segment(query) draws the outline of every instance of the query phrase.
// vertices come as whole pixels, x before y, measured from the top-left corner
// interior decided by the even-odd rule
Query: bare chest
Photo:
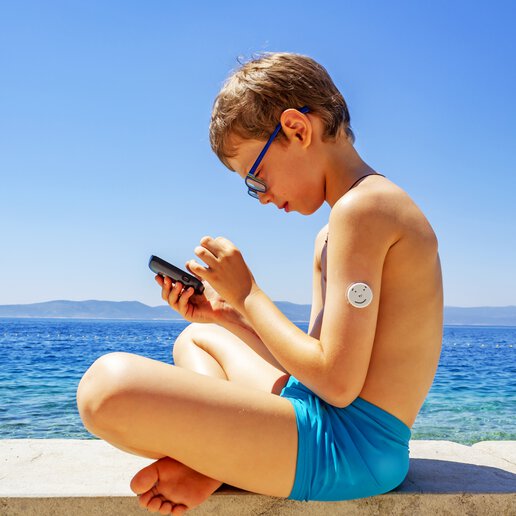
[[[321,289],[323,301],[323,305],[325,299],[327,279],[327,245],[328,240],[326,240],[319,251],[320,253],[321,275]]]

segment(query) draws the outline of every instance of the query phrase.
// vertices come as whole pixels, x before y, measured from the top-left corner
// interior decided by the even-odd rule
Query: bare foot
[[[221,486],[221,482],[201,474],[181,463],[169,457],[164,457],[139,471],[133,478],[130,484],[132,491],[139,495],[139,504],[142,508],[146,508],[151,512],[158,512],[164,515],[173,514],[174,516],[184,514],[186,510],[191,509],[199,505],[204,501],[217,489]]]

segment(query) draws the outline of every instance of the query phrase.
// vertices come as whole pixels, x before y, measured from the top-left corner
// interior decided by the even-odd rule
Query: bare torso
[[[401,419],[408,427],[412,426],[430,388],[436,371],[441,349],[442,333],[443,300],[441,271],[435,235],[427,220],[406,193],[385,179],[382,184],[372,183],[362,188],[382,188],[388,202],[401,226],[401,237],[389,250],[386,256],[382,275],[381,294],[377,326],[370,363],[365,382],[359,396]],[[333,235],[328,235],[328,225],[318,235],[315,248],[315,260],[320,265],[316,273],[315,284],[320,280],[321,310],[310,326],[310,334],[318,339],[320,333],[326,290],[326,251]]]

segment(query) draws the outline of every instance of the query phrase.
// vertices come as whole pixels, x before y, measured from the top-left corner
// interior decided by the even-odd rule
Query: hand
[[[194,251],[196,255],[206,263],[208,267],[204,267],[193,260],[187,262],[188,269],[199,278],[213,287],[222,298],[236,309],[240,311],[247,296],[259,289],[239,250],[228,240],[222,237],[214,238],[207,236],[201,239],[200,244]]]
[[[213,322],[220,322],[231,309],[227,304],[211,286],[204,281],[205,288],[203,294],[195,294],[193,288],[184,289],[184,286],[179,282],[174,283],[168,276],[164,278],[160,275],[156,275],[155,279],[162,288],[162,299],[168,303],[170,307],[179,313],[186,320],[190,322],[208,323]]]

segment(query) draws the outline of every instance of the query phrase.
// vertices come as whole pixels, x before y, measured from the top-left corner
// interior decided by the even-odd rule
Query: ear
[[[303,149],[309,146],[311,142],[313,130],[313,126],[309,118],[306,114],[302,113],[296,109],[290,108],[287,109],[281,114],[280,121],[283,130],[289,142],[296,141],[302,145]]]

